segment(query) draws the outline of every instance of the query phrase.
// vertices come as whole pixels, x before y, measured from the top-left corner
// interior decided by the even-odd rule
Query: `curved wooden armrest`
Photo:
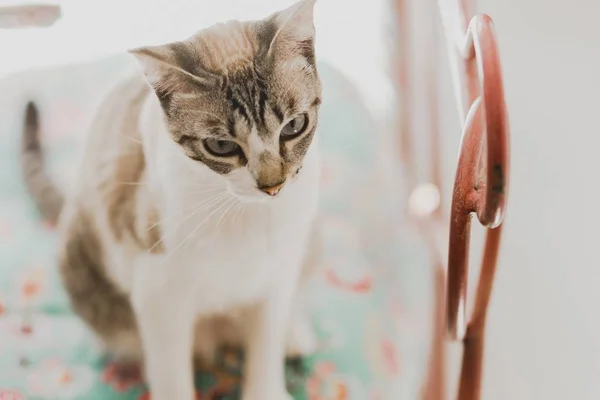
[[[465,120],[451,208],[447,287],[446,292],[446,319],[447,331],[452,339],[464,341],[464,350],[458,396],[458,400],[475,400],[480,398],[482,374],[485,323],[496,267],[501,235],[501,224],[504,217],[509,185],[509,132],[498,50],[492,20],[486,15],[479,15],[471,19],[462,53],[470,109]],[[488,228],[472,318],[467,322],[465,312],[468,278],[469,241],[471,216],[473,212],[484,227]]]
[[[460,340],[464,338],[467,323],[465,315],[468,269],[469,241],[471,214],[475,213],[480,223],[490,229],[498,228],[503,220],[507,196],[509,157],[507,120],[499,58],[491,19],[485,15],[473,17],[467,33],[463,53],[469,96],[472,102],[464,123],[463,134],[453,193],[451,210],[448,267],[448,279],[446,305],[448,333],[452,339]],[[482,275],[492,279],[494,275],[485,270],[495,267],[495,260],[488,259],[482,265]],[[477,303],[478,314],[485,313]],[[486,242],[486,247],[493,244]]]

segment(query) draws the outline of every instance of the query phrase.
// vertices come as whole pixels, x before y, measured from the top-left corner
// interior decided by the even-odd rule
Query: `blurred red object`
[[[60,6],[55,4],[35,3],[28,3],[18,1],[14,2],[3,2],[0,6],[0,29],[12,29],[36,27],[48,27],[54,24],[61,16],[61,10]]]

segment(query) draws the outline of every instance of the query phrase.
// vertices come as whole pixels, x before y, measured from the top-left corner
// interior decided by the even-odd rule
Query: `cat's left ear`
[[[315,33],[314,18],[314,7],[317,0],[301,0],[288,8],[277,13],[272,18],[277,30],[271,41],[269,48],[269,54],[276,50],[275,49],[283,47],[285,49],[293,50],[303,46],[313,47]]]

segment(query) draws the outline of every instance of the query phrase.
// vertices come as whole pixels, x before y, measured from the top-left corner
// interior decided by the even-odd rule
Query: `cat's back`
[[[143,104],[150,92],[147,85],[138,73],[131,73],[117,80],[101,99],[85,135],[83,153],[80,172],[82,183],[98,183],[94,177],[98,177],[98,172],[113,168],[119,168],[121,163],[131,159],[143,157],[141,146],[139,126],[139,117]]]
[[[115,282],[111,272],[115,264],[121,265],[130,255],[150,246],[160,238],[157,229],[147,228],[156,222],[155,210],[144,192],[145,160],[140,138],[139,119],[142,108],[150,91],[141,75],[132,74],[116,82],[101,100],[86,134],[76,180],[72,190],[68,195],[59,223],[60,237],[60,266],[64,284],[75,309],[105,340],[123,330],[130,330],[134,327],[132,312],[126,296]]]
[[[114,86],[106,92],[99,104],[84,139],[84,144],[76,179],[72,192],[68,195],[60,226],[64,236],[68,236],[79,219],[84,217],[89,219],[101,241],[122,242],[126,238],[132,239],[136,247],[146,247],[158,234],[151,229],[141,229],[137,223],[153,216],[154,212],[143,193],[146,189],[144,185],[146,162],[142,145],[139,121],[141,111],[150,91],[141,73],[133,72],[116,80]]]

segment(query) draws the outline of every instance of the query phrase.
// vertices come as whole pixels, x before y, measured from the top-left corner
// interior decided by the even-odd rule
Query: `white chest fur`
[[[164,253],[155,255],[140,254],[133,260],[123,260],[126,265],[115,265],[114,277],[122,288],[129,292],[134,284],[133,280],[142,275],[144,269],[158,269],[164,272],[152,276],[171,286],[174,293],[192,293],[197,315],[218,313],[256,301],[267,294],[270,288],[290,275],[298,276],[317,209],[319,168],[315,142],[305,159],[302,172],[275,197],[262,202],[243,203],[228,192],[222,177],[204,167],[184,158],[178,148],[158,124],[145,131],[146,154],[154,159],[148,160],[148,183],[159,207],[163,239]],[[123,269],[130,269],[130,273],[123,273]]]

